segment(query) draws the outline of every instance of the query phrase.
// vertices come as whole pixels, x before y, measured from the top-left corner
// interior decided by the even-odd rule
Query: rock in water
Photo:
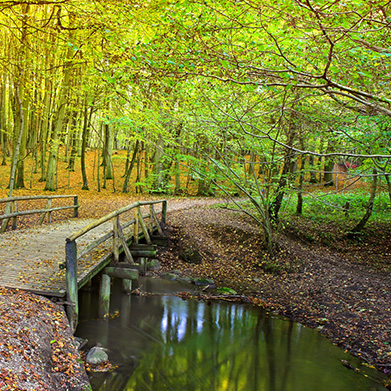
[[[100,347],[94,347],[89,350],[89,351],[86,358],[86,362],[89,364],[94,365],[98,365],[104,362],[108,361],[108,356],[104,349]]]

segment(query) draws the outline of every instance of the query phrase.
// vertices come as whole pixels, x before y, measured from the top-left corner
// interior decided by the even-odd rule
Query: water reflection
[[[340,360],[345,359],[364,370],[357,361],[330,343],[315,331],[277,317],[270,316],[267,312],[248,306],[223,303],[209,305],[195,301],[184,301],[179,298],[170,296],[132,297],[115,293],[111,311],[119,311],[122,316],[107,321],[95,320],[94,299],[89,293],[81,299],[83,319],[76,334],[89,340],[91,345],[99,342],[109,349],[109,356],[113,364],[118,365],[118,369],[113,373],[95,374],[91,379],[93,390],[138,391],[150,390],[229,391],[319,391],[332,389],[336,391],[357,390],[385,390],[380,383],[380,375],[375,370],[364,374],[350,371],[340,364]],[[185,287],[168,285],[163,280],[143,281],[144,289],[166,291],[181,291]]]

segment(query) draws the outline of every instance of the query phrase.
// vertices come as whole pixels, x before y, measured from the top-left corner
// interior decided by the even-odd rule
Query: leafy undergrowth
[[[58,390],[88,390],[89,383],[76,346],[73,337],[70,332],[65,315],[61,307],[44,298],[21,291],[0,288],[0,386],[1,390],[37,391]]]
[[[295,320],[316,328],[338,345],[387,373],[391,373],[391,314],[389,304],[391,300],[390,284],[390,229],[385,226],[372,226],[357,240],[348,240],[342,233],[338,233],[338,227],[317,230],[318,234],[310,240],[305,236],[315,228],[292,220],[285,233],[276,237],[277,247],[275,256],[271,257],[264,253],[259,229],[241,215],[227,210],[195,208],[170,214],[168,219],[170,240],[169,246],[160,256],[163,268],[161,273],[172,272],[186,276],[209,278],[214,280],[217,288],[228,287],[243,295],[258,299],[268,307]],[[331,243],[324,243],[322,235],[330,235],[335,228]],[[299,235],[304,230],[307,234]]]

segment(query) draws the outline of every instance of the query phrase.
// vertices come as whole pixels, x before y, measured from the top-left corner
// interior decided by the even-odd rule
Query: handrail
[[[167,212],[167,200],[159,200],[157,201],[141,201],[135,202],[110,213],[95,221],[66,238],[66,243],[65,247],[66,259],[65,263],[66,271],[67,297],[67,306],[66,310],[72,332],[76,329],[78,318],[78,292],[77,269],[77,260],[102,243],[110,238],[113,238],[113,257],[115,262],[119,262],[119,247],[121,244],[127,260],[128,264],[134,264],[134,260],[128,247],[127,243],[130,238],[125,238],[123,228],[133,225],[133,240],[138,244],[139,236],[139,226],[148,244],[151,243],[150,233],[157,229],[162,236],[163,233],[159,223],[165,224]],[[89,245],[83,252],[79,257],[76,240],[91,230],[100,226],[112,219],[112,229]],[[133,209],[134,209],[134,218],[120,226],[119,216]],[[161,222],[159,222],[153,206],[162,203],[161,216]],[[149,206],[150,210],[149,214],[141,215],[140,206]],[[149,218],[149,227],[143,220]]]
[[[89,225],[78,231],[65,240],[70,241],[75,240],[94,228],[110,220],[115,217],[139,206],[152,205],[166,202],[166,200],[160,200],[158,201],[139,201],[131,204],[125,207],[123,207],[115,211],[110,213],[95,221]]]
[[[41,213],[42,215],[39,221],[39,225],[42,224],[45,217],[46,216],[49,223],[51,222],[51,212],[56,211],[70,209],[74,209],[73,217],[78,218],[78,210],[80,206],[78,203],[78,195],[39,195],[37,196],[25,196],[9,197],[0,199],[0,203],[7,203],[6,209],[4,214],[0,215],[0,221],[3,220],[0,231],[2,234],[7,228],[10,219],[12,219],[12,228],[13,230],[17,229],[17,217],[22,216]],[[48,200],[46,207],[43,209],[35,209],[20,211],[17,210],[17,201],[28,201],[31,200]],[[63,199],[65,198],[73,198],[74,202],[72,206],[52,207],[52,199]]]
[[[68,198],[77,197],[77,195],[40,195],[36,196],[21,196],[9,197],[1,199],[0,198],[0,203],[2,203],[12,201],[28,200],[47,199],[53,199]]]

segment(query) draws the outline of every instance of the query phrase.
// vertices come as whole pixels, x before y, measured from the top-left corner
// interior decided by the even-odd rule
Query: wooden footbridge
[[[11,220],[13,230],[0,233],[0,286],[25,290],[49,297],[57,297],[64,302],[71,329],[75,330],[78,319],[78,290],[88,283],[96,274],[101,273],[100,300],[99,314],[103,317],[108,315],[110,298],[110,277],[122,278],[125,290],[131,291],[131,281],[138,278],[140,264],[148,258],[156,258],[156,242],[164,238],[161,226],[166,222],[167,200],[136,202],[115,211],[97,220],[85,219],[77,219],[79,206],[76,196],[36,196],[0,199],[0,203],[7,203],[5,214],[0,215],[3,231]],[[70,208],[74,210],[72,219],[48,225],[16,230],[18,217],[27,215],[40,214],[40,226],[45,218],[50,222],[52,212]],[[17,211],[17,202],[25,200],[43,200],[48,200],[45,209]],[[72,206],[52,207],[52,201],[57,198],[72,198],[74,201]],[[140,241],[146,242],[140,245]]]

